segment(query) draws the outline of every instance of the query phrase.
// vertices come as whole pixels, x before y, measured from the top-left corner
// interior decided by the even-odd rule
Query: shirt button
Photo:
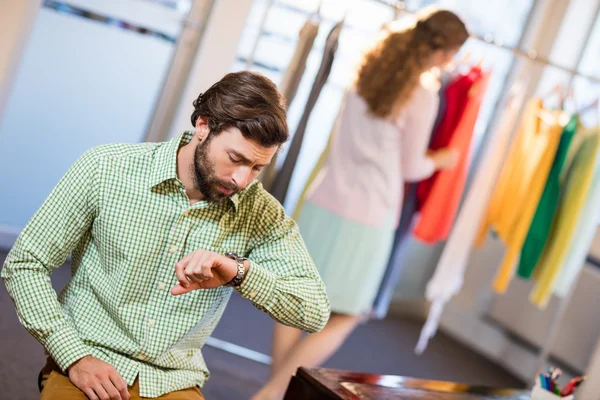
[[[174,253],[178,251],[178,247],[176,246],[171,246],[169,250],[170,253]]]
[[[148,321],[148,325],[150,328],[154,328],[155,326],[155,321],[153,319],[149,319]]]
[[[145,354],[141,353],[138,356],[139,359],[142,360],[147,360],[147,356]]]
[[[256,297],[257,293],[256,291],[253,291],[249,293],[249,298],[252,299],[255,297]]]
[[[158,289],[160,290],[164,290],[165,288],[165,284],[161,282],[158,285]]]

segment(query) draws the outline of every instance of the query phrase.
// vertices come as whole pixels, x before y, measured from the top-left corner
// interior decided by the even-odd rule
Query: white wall
[[[12,87],[12,83],[15,75],[36,16],[42,0],[15,1],[5,0],[1,0],[0,3],[0,99],[0,121],[2,120],[2,116],[8,96]]]
[[[207,89],[229,72],[236,56],[239,41],[252,4],[252,0],[219,0],[214,5],[202,42],[200,50],[196,57],[173,124],[170,134],[172,136],[192,128],[190,117],[193,111],[192,101],[196,99],[199,94]]]
[[[0,225],[8,226],[8,231],[18,231],[23,227],[67,169],[85,150],[96,145],[117,142],[139,143],[142,139],[171,58],[175,43],[77,16],[62,13],[43,7],[38,13],[30,35],[24,49],[18,71],[11,79],[13,87],[0,124],[0,188],[10,188],[10,196],[0,196]],[[128,0],[128,15],[140,17],[148,2]],[[173,15],[165,8],[163,25],[171,25],[171,31],[181,23],[173,21]],[[147,20],[143,25],[153,27]]]

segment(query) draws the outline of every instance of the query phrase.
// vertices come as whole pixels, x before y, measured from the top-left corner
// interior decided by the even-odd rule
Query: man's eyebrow
[[[240,159],[244,162],[250,164],[252,164],[252,161],[250,160],[242,154],[232,149],[228,151],[233,154],[235,156]],[[259,167],[263,167],[267,165],[268,164],[258,164],[255,166]]]

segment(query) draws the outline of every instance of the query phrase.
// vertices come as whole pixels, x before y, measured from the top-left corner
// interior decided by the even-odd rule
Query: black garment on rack
[[[283,204],[285,200],[294,169],[300,152],[304,136],[311,113],[326,82],[331,71],[332,66],[338,46],[340,32],[343,26],[343,21],[338,23],[332,28],[327,37],[324,51],[321,63],[312,87],[302,116],[292,140],[284,162],[276,177],[271,189],[271,194]]]
[[[286,109],[288,109],[296,95],[297,91],[306,68],[306,63],[312,49],[314,42],[319,30],[319,23],[313,22],[310,17],[305,23],[300,32],[299,37],[294,54],[279,86],[281,92],[284,96],[286,100]],[[275,153],[269,165],[263,169],[262,173],[258,177],[267,191],[270,191],[277,173],[277,163],[278,153]]]

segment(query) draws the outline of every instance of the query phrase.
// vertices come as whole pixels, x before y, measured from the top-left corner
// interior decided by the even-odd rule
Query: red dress
[[[470,149],[473,133],[480,106],[486,90],[490,74],[483,74],[480,68],[474,67],[468,74],[461,76],[448,86],[445,93],[447,103],[446,112],[434,135],[429,149],[435,150],[450,147],[458,150],[460,154],[458,163],[454,168],[437,172],[430,178],[418,184],[417,195],[420,206],[420,214],[413,234],[418,240],[430,244],[447,239],[456,215],[468,173]]]

